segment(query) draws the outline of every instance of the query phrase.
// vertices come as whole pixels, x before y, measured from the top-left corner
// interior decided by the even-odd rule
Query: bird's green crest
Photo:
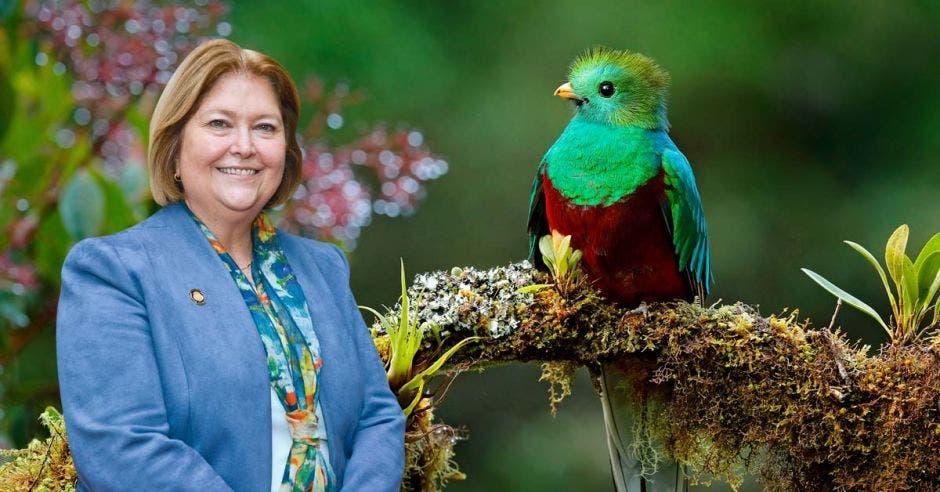
[[[669,82],[669,74],[651,59],[641,54],[602,47],[595,47],[578,57],[571,66],[569,73],[569,83],[580,98],[578,114],[589,119],[618,125],[633,126],[650,129],[668,129],[668,121],[666,117],[666,98]],[[613,91],[608,87],[602,87],[606,82],[613,86]]]

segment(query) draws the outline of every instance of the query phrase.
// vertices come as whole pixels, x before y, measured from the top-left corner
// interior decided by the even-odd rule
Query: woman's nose
[[[235,138],[230,149],[231,153],[244,159],[254,155],[254,145],[250,128],[242,126],[239,126],[235,133]]]

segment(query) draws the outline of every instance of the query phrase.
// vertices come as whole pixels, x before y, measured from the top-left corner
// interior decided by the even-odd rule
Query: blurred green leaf
[[[572,252],[568,258],[568,271],[573,271],[576,269],[582,258],[582,251],[577,249]]]
[[[17,408],[13,415],[8,415],[4,422],[10,431],[10,436],[18,447],[24,446],[29,440],[40,432],[41,426],[35,417],[47,406],[57,402],[58,390],[56,379],[57,369],[56,357],[49,355],[55,353],[55,329],[44,329],[24,347],[20,353],[5,367],[0,377],[6,389],[3,396],[4,409]]]
[[[134,223],[144,220],[147,216],[147,206],[151,201],[148,175],[145,166],[134,163],[128,163],[123,168],[118,178],[118,185],[121,189],[132,215]]]
[[[85,170],[79,170],[72,177],[63,191],[59,201],[59,210],[64,227],[73,239],[78,240],[98,234],[103,226],[105,216],[106,198],[105,193],[96,179]]]
[[[940,268],[940,264],[935,262],[939,261],[934,255],[940,254],[940,233],[936,233],[927,241],[919,253],[914,263],[915,270],[917,271],[920,280],[921,298],[929,286],[929,278],[932,279]],[[924,283],[927,278],[928,283]]]
[[[840,288],[830,282],[818,274],[806,268],[800,269],[813,280],[836,297],[840,299],[876,320],[890,336],[891,331],[877,312],[867,304]]]
[[[571,237],[570,235],[564,235],[561,239],[556,250],[556,256],[559,258],[566,258],[568,251],[570,243]]]
[[[5,399],[4,410],[2,421],[5,432],[10,438],[16,448],[23,446],[31,440],[33,436],[32,416],[26,406],[22,404],[17,404],[7,400],[6,395],[4,395]]]
[[[0,16],[0,67],[6,67],[10,65],[10,55],[12,50],[11,45],[11,40],[9,36],[10,28],[4,29],[7,26],[1,25],[7,20]],[[13,20],[9,20],[10,24],[12,24]],[[1,3],[6,0],[0,0]]]
[[[888,271],[897,289],[898,300],[903,302],[903,295],[902,278],[904,271],[904,262],[906,246],[908,238],[909,230],[907,224],[899,226],[890,237],[887,243],[885,253],[885,259]]]
[[[538,243],[539,249],[544,261],[546,262],[546,266],[550,266],[549,260],[554,260],[554,251],[552,239],[551,235],[545,235],[540,238]]]
[[[103,221],[97,233],[111,233],[119,231],[133,225],[136,221],[133,211],[120,184],[104,176],[99,172],[93,170],[91,173],[95,182],[103,193],[104,201],[104,206]]]
[[[14,95],[13,87],[9,79],[8,74],[2,64],[0,64],[0,142],[2,142],[13,118],[15,100]]]
[[[938,271],[929,289],[926,297],[923,301],[922,307],[924,315],[929,314],[929,308],[937,293],[940,289],[940,271]],[[937,306],[935,307],[940,307],[940,300],[936,302]],[[937,323],[934,321],[932,324]]]
[[[918,268],[915,262],[915,271],[917,269],[919,289],[919,297],[923,307],[929,306],[937,289],[935,279],[940,279],[940,251],[937,251],[925,258]]]
[[[36,248],[35,253],[35,266],[40,277],[57,290],[61,281],[60,276],[61,267],[68,252],[74,242],[65,229],[59,210],[54,210],[41,218],[34,243]]]
[[[553,286],[553,284],[533,284],[517,289],[516,293],[523,293],[521,294],[536,292]]]
[[[876,270],[883,284],[893,310],[897,309],[896,301],[891,289],[891,286],[887,279],[886,273],[877,260],[867,249],[854,242],[846,240],[844,242],[864,257]]]
[[[13,12],[13,10],[19,0],[0,0],[0,22],[6,20]]]
[[[935,303],[934,308],[934,314],[933,319],[931,323],[931,325],[936,325],[940,324],[940,300],[939,300]]]
[[[16,381],[16,387],[8,386],[7,396],[27,397],[34,393],[46,391],[51,387],[55,387],[55,378],[57,363],[55,357],[46,357],[47,354],[55,353],[55,339],[54,330],[42,330],[25,345],[20,353],[21,357],[13,359],[4,369],[4,376],[9,381]]]
[[[918,286],[918,275],[914,268],[913,262],[905,255],[903,259],[902,284],[903,288],[904,308],[904,313],[906,318],[911,319],[917,310],[919,289]]]
[[[140,137],[143,148],[148,148],[149,136],[149,116],[142,113],[139,106],[133,106],[128,108],[124,116],[125,122],[129,124],[137,132]]]
[[[935,253],[940,252],[940,233],[936,233],[927,241],[915,260],[915,265],[919,271],[922,264],[926,261],[928,257]]]
[[[70,89],[72,82],[69,76],[55,74],[51,63],[38,67],[33,61],[36,56],[30,43],[22,43],[14,55],[8,77],[17,100],[15,104],[9,129],[4,139],[0,141],[0,152],[15,159],[24,165],[34,161],[43,168],[48,167],[49,161],[43,158],[43,149],[53,144],[54,131],[69,120],[75,106]]]
[[[0,292],[0,320],[4,319],[14,326],[21,328],[25,327],[29,322],[29,318],[23,310],[21,305],[13,295],[7,292]],[[0,322],[0,327],[4,324]]]
[[[118,179],[118,183],[126,199],[130,203],[139,203],[148,198],[149,186],[147,171],[143,165],[129,164],[122,169]]]

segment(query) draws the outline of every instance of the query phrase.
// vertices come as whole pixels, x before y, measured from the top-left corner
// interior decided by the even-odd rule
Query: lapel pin
[[[200,305],[200,306],[205,304],[205,296],[201,290],[197,289],[190,289],[190,296],[192,300],[195,304]]]

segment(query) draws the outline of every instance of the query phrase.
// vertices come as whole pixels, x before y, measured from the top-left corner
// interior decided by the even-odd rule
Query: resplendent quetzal
[[[607,298],[624,307],[634,307],[641,303],[705,297],[712,279],[706,223],[691,166],[667,134],[666,97],[669,75],[649,58],[637,53],[597,48],[578,58],[570,68],[569,81],[556,89],[554,95],[574,101],[576,107],[574,117],[542,159],[533,185],[528,226],[530,237],[530,260],[541,266],[537,244],[540,237],[554,230],[571,237],[571,247],[582,250],[581,268],[592,283]],[[661,463],[655,474],[650,474],[648,452],[637,451],[634,421],[649,417],[645,410],[630,400],[623,387],[627,376],[612,365],[604,365],[599,376],[614,481],[618,491],[661,491],[686,490],[687,483],[677,462]]]

